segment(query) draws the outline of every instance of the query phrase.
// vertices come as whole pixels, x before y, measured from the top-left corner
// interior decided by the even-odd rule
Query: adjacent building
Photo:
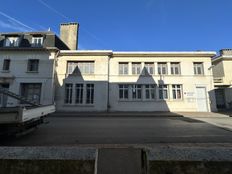
[[[218,109],[232,109],[232,49],[224,49],[220,50],[220,55],[216,57],[212,60],[213,68],[214,81],[215,89],[216,101]]]

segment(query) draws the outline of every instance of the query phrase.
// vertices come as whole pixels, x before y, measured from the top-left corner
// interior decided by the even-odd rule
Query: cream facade
[[[216,109],[212,71],[211,58],[217,54],[214,52],[127,52],[97,51],[60,51],[56,64],[56,95],[55,99],[58,111],[169,111],[173,112],[178,111],[215,111]]]
[[[212,60],[213,68],[214,81],[216,98],[217,104],[218,109],[232,109],[232,64],[232,49],[222,49],[224,50],[220,50],[220,55],[216,57]]]

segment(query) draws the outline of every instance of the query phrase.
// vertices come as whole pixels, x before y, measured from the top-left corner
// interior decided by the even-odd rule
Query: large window
[[[121,85],[120,83],[119,88],[119,99],[123,99],[121,100],[125,99],[128,99],[129,97],[129,85]]]
[[[142,99],[142,85],[132,85],[132,99]]]
[[[2,70],[5,71],[9,71],[10,69],[10,59],[4,59],[3,66]]]
[[[171,63],[171,74],[174,75],[179,75],[180,73],[180,63]]]
[[[159,85],[159,99],[161,100],[168,99],[168,86],[166,85]]]
[[[141,63],[139,63],[135,62],[137,63],[132,63],[132,73],[133,75],[138,74],[142,73],[141,72]]]
[[[68,62],[67,69],[67,73],[70,74],[80,74],[78,73],[85,74],[94,74],[94,63],[93,61],[89,61],[85,62],[86,61],[80,62],[76,62],[70,61],[72,62]]]
[[[43,43],[43,37],[39,36],[37,37],[33,37],[32,40],[32,46],[35,47],[42,47]]]
[[[72,102],[73,84],[65,84],[65,103],[67,104],[71,104]]]
[[[28,64],[27,71],[30,72],[38,72],[39,66],[39,60],[37,59],[30,59],[28,60]]]
[[[93,104],[94,102],[94,84],[87,84],[86,87],[86,104]]]
[[[122,75],[127,75],[128,73],[128,63],[126,62],[120,62],[119,65],[119,74]]]
[[[203,63],[201,62],[195,62],[193,63],[194,67],[194,74],[197,75],[203,75],[204,74],[203,67]]]
[[[182,99],[182,90],[181,85],[172,85],[172,87],[173,99]]]
[[[155,95],[156,91],[155,85],[145,85],[145,95],[147,100],[150,100],[155,99]]]
[[[82,104],[83,102],[83,84],[76,84],[76,96],[75,103],[78,104]]]
[[[21,83],[21,95],[27,99],[28,100],[33,101],[37,103],[40,103],[41,89],[41,85],[42,87],[41,83]]]
[[[19,45],[19,37],[6,37],[5,42],[5,47],[18,47]]]
[[[154,74],[154,63],[145,63],[145,75],[152,74]]]
[[[167,74],[167,63],[158,63],[158,74],[163,74],[161,75],[166,74]]]

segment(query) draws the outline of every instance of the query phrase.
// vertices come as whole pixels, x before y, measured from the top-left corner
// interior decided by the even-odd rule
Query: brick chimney
[[[60,25],[60,39],[72,50],[77,50],[78,48],[78,36],[79,24],[77,23],[63,23],[61,24]]]

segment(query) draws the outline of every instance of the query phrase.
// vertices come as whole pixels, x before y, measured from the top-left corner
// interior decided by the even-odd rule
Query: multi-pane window
[[[168,86],[166,85],[159,85],[159,99],[163,100],[164,99],[168,99]]]
[[[5,42],[5,47],[18,47],[19,45],[19,37],[6,37]]]
[[[21,83],[21,96],[25,97],[28,100],[33,101],[37,103],[40,103],[41,89],[41,85],[42,87],[41,83]]]
[[[84,61],[82,62],[68,62],[67,69],[67,73],[70,74],[94,74],[94,62],[92,61],[84,62]]]
[[[27,71],[30,72],[38,72],[39,64],[39,60],[37,59],[30,59],[28,60],[28,64]]]
[[[93,104],[94,102],[94,84],[87,84],[86,87],[86,104]]]
[[[3,66],[2,70],[5,71],[9,71],[10,67],[10,59],[4,59]]]
[[[126,62],[120,62],[119,65],[119,74],[122,75],[127,75],[128,73],[128,63]]]
[[[132,74],[140,74],[141,72],[141,63],[132,63]]]
[[[203,67],[203,63],[201,62],[195,62],[193,63],[194,67],[194,74],[197,75],[203,75],[204,74]]]
[[[73,88],[73,84],[65,84],[65,103],[67,104],[71,104],[72,102],[72,98]]]
[[[172,87],[173,99],[182,99],[182,90],[181,85],[172,85]]]
[[[171,74],[174,75],[179,75],[180,73],[180,63],[171,63]]]
[[[142,99],[142,85],[132,85],[132,99]]]
[[[167,74],[167,63],[158,63],[158,74]]]
[[[155,85],[145,85],[145,93],[146,99],[150,100],[148,99],[152,100],[150,99],[155,99],[155,95],[156,91]]]
[[[76,96],[75,103],[78,104],[82,104],[83,102],[83,84],[76,84]]]
[[[119,99],[128,99],[129,98],[129,94],[128,96],[129,92],[129,85],[124,85],[120,84],[119,87]]]
[[[32,46],[35,47],[41,47],[43,43],[43,37],[33,37],[32,40]]]
[[[150,74],[154,74],[154,63],[145,63],[145,70],[144,68],[145,72],[145,75]]]

